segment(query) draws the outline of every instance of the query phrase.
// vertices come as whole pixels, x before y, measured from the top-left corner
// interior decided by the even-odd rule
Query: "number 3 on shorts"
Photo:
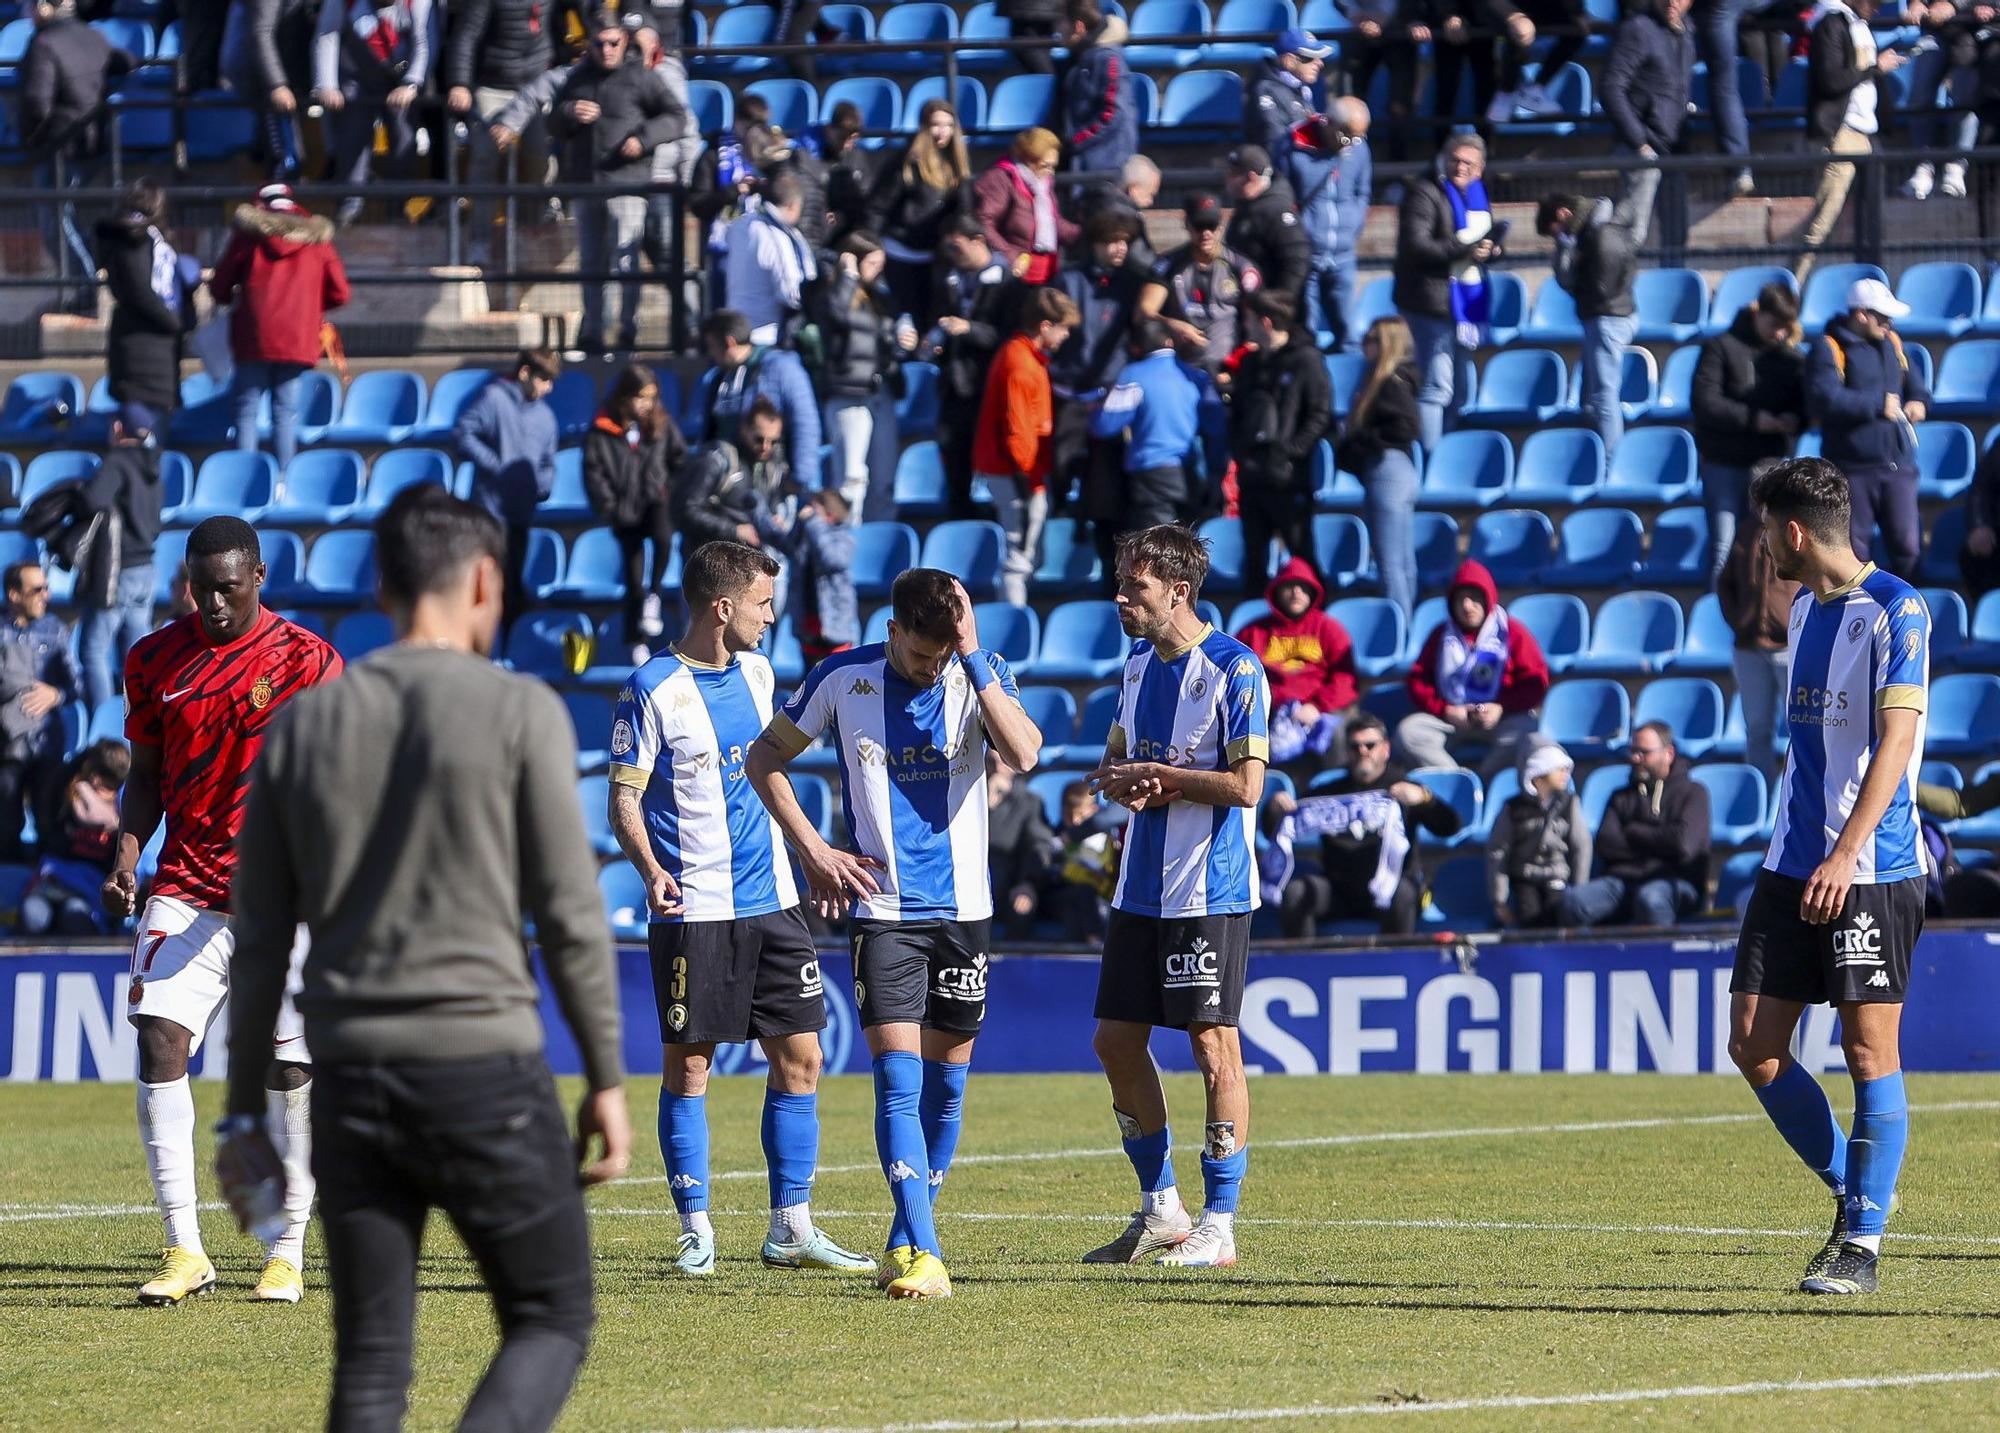
[[[677,1002],[685,999],[687,990],[687,959],[683,956],[676,956],[672,962],[672,975],[670,987],[670,998]]]

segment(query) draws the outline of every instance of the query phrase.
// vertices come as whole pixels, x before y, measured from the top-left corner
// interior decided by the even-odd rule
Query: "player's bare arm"
[[[983,722],[993,748],[1010,767],[1024,774],[1036,769],[1044,737],[1025,710],[984,663],[975,664],[972,659],[979,647],[975,613],[970,599],[961,583],[953,582],[961,606],[956,637],[957,653],[970,671]]]
[[[623,854],[645,881],[649,908],[653,914],[662,917],[681,914],[684,908],[679,887],[671,875],[657,862],[644,828],[640,789],[617,780],[615,776],[610,785],[607,814],[610,827]]]
[[[785,771],[794,754],[779,735],[768,728],[752,747],[744,762],[747,778],[800,859],[817,912],[827,917],[843,913],[850,896],[878,895],[880,888],[870,871],[883,869],[878,861],[866,856],[839,850],[823,839],[804,813]]]
[[[132,746],[130,774],[121,798],[121,821],[113,870],[100,889],[106,913],[119,922],[133,914],[137,907],[137,868],[144,850],[160,824],[163,815],[160,794],[160,748],[136,743]]]
[[[1267,764],[1260,758],[1244,757],[1225,770],[1197,770],[1153,762],[1116,762],[1099,768],[1090,778],[1092,789],[1121,804],[1155,804],[1164,799],[1221,807],[1253,807],[1261,798]]]
[[[1800,905],[1801,918],[1812,924],[1825,924],[1838,917],[1854,879],[1862,847],[1874,836],[1899,784],[1906,778],[1916,740],[1919,712],[1913,708],[1889,707],[1876,713],[1882,734],[1852,809],[1830,854],[1809,879]]]

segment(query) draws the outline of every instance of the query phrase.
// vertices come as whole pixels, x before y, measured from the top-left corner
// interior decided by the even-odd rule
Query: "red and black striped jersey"
[[[264,607],[248,633],[224,645],[210,641],[195,613],[183,617],[137,642],[128,652],[125,677],[127,741],[160,751],[160,793],[167,835],[153,892],[208,909],[227,911],[236,863],[235,845],[250,784],[250,770],[272,721],[294,694],[340,675],[343,660],[327,642]]]

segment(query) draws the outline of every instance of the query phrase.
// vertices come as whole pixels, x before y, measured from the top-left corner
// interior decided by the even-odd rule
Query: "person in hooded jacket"
[[[1139,148],[1139,82],[1123,51],[1129,28],[1122,17],[1104,15],[1097,0],[1068,0],[1064,14],[1071,54],[1059,80],[1059,102],[1067,170],[1080,173],[1118,173]]]
[[[1462,767],[1455,753],[1475,743],[1486,746],[1484,769],[1488,774],[1514,762],[1520,744],[1537,730],[1537,711],[1550,686],[1549,668],[1535,636],[1499,604],[1497,586],[1485,565],[1469,559],[1460,566],[1448,589],[1446,618],[1433,629],[1408,673],[1407,686],[1416,710],[1397,725],[1397,745],[1410,767]]]
[[[472,467],[471,499],[503,525],[506,535],[506,588],[503,615],[503,632],[527,607],[530,597],[523,579],[536,507],[553,492],[559,436],[558,422],[547,400],[561,372],[561,359],[546,349],[520,351],[511,373],[495,373],[461,410],[453,429],[454,447]]]
[[[230,347],[235,366],[231,394],[237,448],[250,452],[259,448],[259,411],[268,393],[272,408],[272,450],[281,471],[297,452],[301,375],[316,364],[325,348],[322,331],[328,311],[345,305],[352,291],[333,241],[333,221],[307,213],[283,184],[261,189],[257,203],[236,209],[229,244],[209,280],[210,293],[218,307],[231,308]]]
[[[686,440],[660,400],[659,384],[652,368],[634,363],[620,372],[584,441],[584,484],[593,512],[608,525],[620,548],[624,589],[622,613],[626,638],[634,645],[634,666],[650,659],[649,643],[664,633],[663,601],[657,586],[649,590],[645,583],[645,543],[652,543],[657,576],[664,576],[671,539],[670,496],[671,480],[689,454]]]
[[[1293,132],[1324,110],[1320,81],[1325,62],[1334,52],[1333,47],[1317,39],[1310,31],[1297,27],[1284,30],[1276,39],[1272,52],[1260,61],[1245,92],[1243,118],[1244,140],[1275,156],[1290,148]]]
[[[1225,187],[1234,208],[1224,235],[1224,244],[1260,270],[1265,290],[1301,299],[1312,268],[1312,246],[1298,218],[1296,197],[1287,179],[1275,173],[1271,154],[1261,146],[1243,145],[1232,151],[1226,161]]]
[[[1720,573],[1748,509],[1751,473],[1759,462],[1790,456],[1805,415],[1804,357],[1797,347],[1800,336],[1798,299],[1788,282],[1766,284],[1753,302],[1740,310],[1727,330],[1704,342],[1691,383],[1691,426],[1700,462],[1699,475],[1709,534],[1709,574],[1712,585]]]
[[[195,291],[200,285],[199,262],[178,253],[164,231],[166,197],[158,184],[142,179],[128,187],[121,210],[97,222],[94,236],[113,306],[107,337],[107,380],[111,396],[121,403],[141,404],[155,415],[168,415],[178,406],[181,359],[185,336],[195,325]]]
[[[1559,911],[1559,924],[1570,929],[1617,923],[1669,928],[1700,909],[1706,895],[1711,844],[1709,792],[1679,760],[1671,728],[1665,722],[1647,722],[1634,731],[1629,752],[1633,780],[1612,795],[1594,841],[1594,859],[1600,874],[1565,891]]]
[[[1593,843],[1574,783],[1574,762],[1563,746],[1539,736],[1524,744],[1519,770],[1521,789],[1501,805],[1486,844],[1487,886],[1497,925],[1525,929],[1547,929],[1557,924],[1561,901],[1568,888],[1590,880]]]
[[[1269,540],[1276,535],[1294,556],[1313,552],[1313,454],[1332,424],[1333,392],[1323,359],[1297,321],[1289,298],[1265,290],[1245,295],[1240,304],[1245,338],[1250,346],[1229,386],[1230,450],[1237,464],[1239,504],[1244,545],[1244,591],[1261,592],[1269,575]]]
[[[1270,689],[1271,760],[1281,764],[1309,755],[1322,756],[1334,745],[1359,696],[1352,640],[1342,624],[1323,609],[1325,589],[1310,561],[1294,556],[1283,565],[1265,592],[1269,611],[1251,620],[1235,635],[1262,661]]]

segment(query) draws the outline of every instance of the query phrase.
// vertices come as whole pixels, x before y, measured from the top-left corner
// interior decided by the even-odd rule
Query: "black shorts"
[[[854,920],[851,935],[856,1003],[863,1028],[892,1023],[911,1023],[947,1032],[971,1035],[979,1031],[985,1008],[991,921],[965,922],[939,919],[908,921]]]
[[[1852,885],[1838,919],[1826,925],[1804,922],[1799,910],[1806,882],[1767,870],[1760,870],[1739,936],[1731,991],[1809,1003],[1901,1003],[1905,1000],[1914,948],[1924,923],[1925,879],[1921,876],[1886,884]]]
[[[1112,910],[1106,932],[1094,1013],[1096,1018],[1180,1029],[1196,1024],[1237,1026],[1246,979],[1251,915],[1243,914],[1160,918]]]
[[[818,955],[801,908],[797,907],[739,920],[652,924],[649,933],[649,949],[663,1044],[676,1045],[729,1043],[819,1031],[827,1024]]]

